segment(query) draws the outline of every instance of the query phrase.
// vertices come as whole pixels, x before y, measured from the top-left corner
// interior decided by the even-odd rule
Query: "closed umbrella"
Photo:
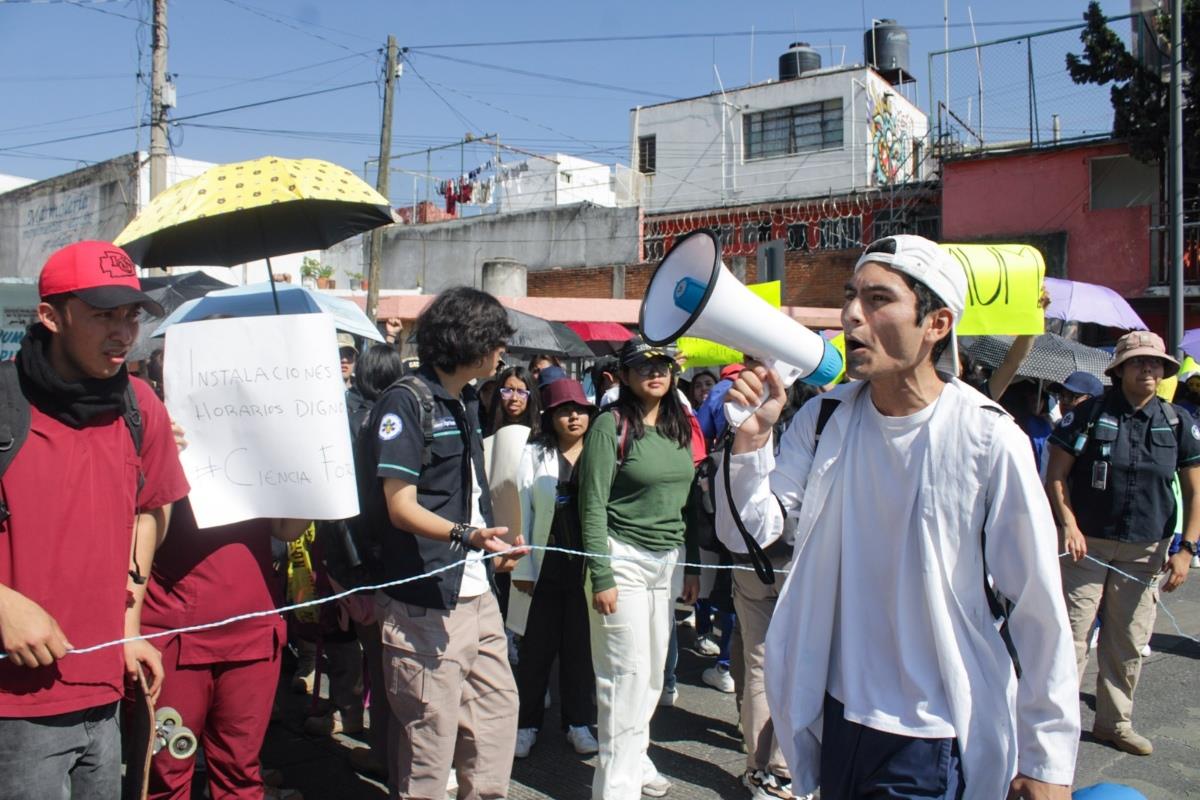
[[[1106,351],[1088,346],[1052,333],[1046,333],[1036,337],[1032,350],[1017,369],[1017,375],[1049,381],[1062,381],[1073,372],[1086,371],[1096,376],[1105,384],[1111,383],[1104,372],[1111,360],[1111,355]],[[974,359],[992,368],[997,368],[1010,350],[1014,336],[980,336],[964,340],[963,347]]]

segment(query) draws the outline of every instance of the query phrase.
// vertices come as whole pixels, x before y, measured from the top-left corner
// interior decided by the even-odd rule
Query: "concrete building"
[[[631,160],[645,176],[641,199],[647,214],[773,202],[780,199],[846,195],[921,180],[928,123],[925,114],[871,67],[856,65],[804,71],[799,76],[631,110]]]
[[[112,240],[147,204],[150,198],[148,155],[144,152],[126,154],[44,180],[25,183],[0,193],[0,277],[23,277],[36,278],[45,260],[52,252],[69,243],[85,239]],[[198,176],[214,164],[170,155],[167,162],[167,186]],[[259,262],[241,267],[205,269],[221,280],[238,283],[266,280],[265,262]],[[275,274],[291,274],[298,282],[300,261],[306,252],[271,259]]]

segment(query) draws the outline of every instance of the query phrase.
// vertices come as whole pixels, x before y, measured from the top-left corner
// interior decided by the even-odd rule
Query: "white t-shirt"
[[[845,706],[845,718],[876,730],[918,738],[947,738],[956,736],[937,658],[932,623],[925,600],[924,569],[917,540],[922,465],[926,462],[929,445],[929,421],[938,407],[938,400],[910,417],[888,417],[879,413],[866,390],[858,397],[848,428],[844,476],[853,491],[843,492],[833,507],[840,506],[842,515],[841,574],[829,676],[829,692]]]
[[[484,553],[474,550],[469,550],[458,597],[467,599],[479,596],[490,590],[486,569],[482,558]],[[482,528],[487,527],[481,508],[482,489],[476,478],[473,461],[469,470],[472,484],[470,506],[471,514],[469,524],[473,527]],[[464,457],[470,460],[470,452],[465,452]]]

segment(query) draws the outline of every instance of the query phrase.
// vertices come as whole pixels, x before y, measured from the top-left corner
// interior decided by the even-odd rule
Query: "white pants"
[[[672,624],[674,566],[679,555],[676,549],[658,554],[609,538],[610,554],[646,560],[612,559],[612,569],[618,592],[616,612],[604,617],[593,609],[590,576],[587,585],[592,655],[597,691],[599,752],[592,793],[593,800],[638,800],[643,784],[658,775],[648,757],[649,725],[662,691],[664,667]]]

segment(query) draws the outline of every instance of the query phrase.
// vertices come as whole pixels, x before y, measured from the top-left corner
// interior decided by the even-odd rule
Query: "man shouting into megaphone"
[[[1078,680],[1057,563],[1055,527],[1026,436],[998,404],[935,367],[963,313],[968,285],[962,267],[928,239],[900,234],[869,245],[846,286],[842,313],[849,383],[804,406],[782,438],[777,456],[769,445],[773,426],[787,400],[779,375],[760,366],[744,372],[728,393],[729,400],[752,407],[767,399],[736,432],[731,463],[731,495],[745,523],[764,547],[783,535],[785,514],[794,518],[794,560],[767,635],[765,676],[770,710],[797,796],[818,789],[826,799],[868,796],[980,799],[1069,797],[1079,736]]]

